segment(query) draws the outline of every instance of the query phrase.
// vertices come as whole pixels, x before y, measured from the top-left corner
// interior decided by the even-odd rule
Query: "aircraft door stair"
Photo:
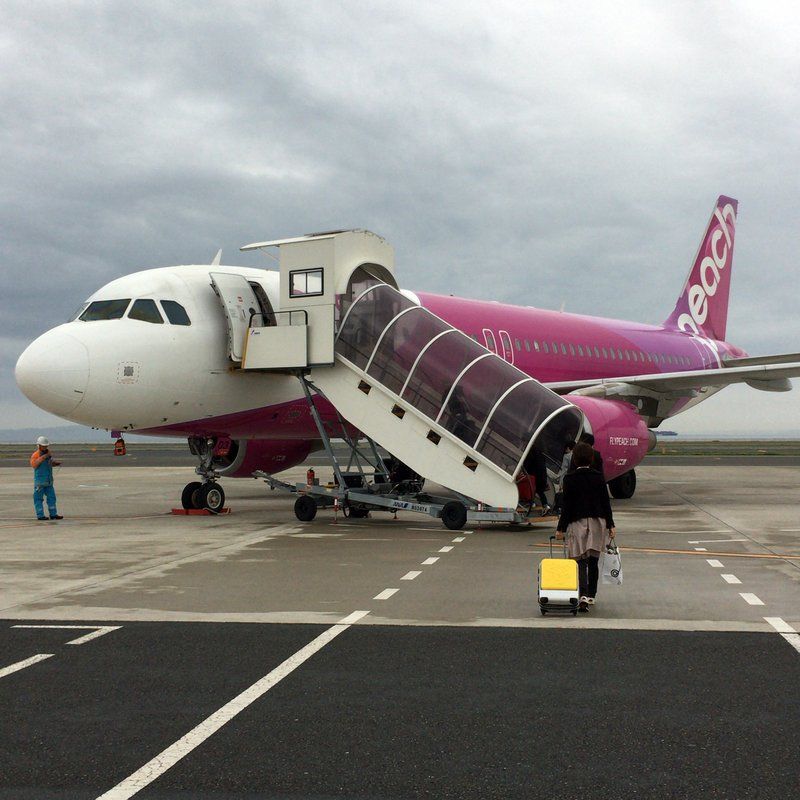
[[[381,283],[367,288],[345,311],[334,346],[335,364],[310,370],[309,382],[332,403],[342,417],[421,475],[467,497],[495,508],[515,508],[519,499],[515,479],[531,446],[540,449],[547,459],[560,464],[565,442],[578,437],[584,420],[579,409],[387,284]]]

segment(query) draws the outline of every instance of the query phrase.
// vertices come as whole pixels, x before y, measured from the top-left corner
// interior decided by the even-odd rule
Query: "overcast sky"
[[[740,199],[728,337],[752,353],[800,351],[798,252],[800,241],[800,14],[796,3],[762,2],[502,2],[285,2],[192,4],[176,2],[0,2],[0,310],[0,428],[53,424],[54,418],[29,404],[12,380],[15,360],[31,339],[64,319],[95,289],[112,278],[146,267],[209,262],[220,246],[227,264],[271,265],[262,254],[239,254],[242,243],[337,227],[363,227],[379,232],[395,246],[399,281],[406,288],[465,295],[658,323],[671,312],[718,194]],[[686,433],[746,433],[800,427],[800,391],[777,395],[733,388],[664,426]]]

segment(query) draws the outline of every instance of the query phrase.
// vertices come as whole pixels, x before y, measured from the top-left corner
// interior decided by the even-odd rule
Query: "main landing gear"
[[[608,487],[613,498],[618,499],[630,499],[634,494],[636,487],[636,475],[634,469],[627,472],[608,482]]]
[[[189,437],[188,441],[191,452],[198,457],[200,463],[195,472],[204,479],[188,483],[182,491],[181,500],[184,509],[204,509],[214,513],[219,513],[224,506],[225,494],[222,486],[215,481],[219,474],[213,469],[214,448],[217,442],[213,438],[197,437]]]

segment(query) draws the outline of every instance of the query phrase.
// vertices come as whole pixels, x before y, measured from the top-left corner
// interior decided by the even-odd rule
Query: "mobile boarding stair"
[[[299,519],[312,520],[318,508],[337,505],[363,517],[368,510],[409,510],[440,518],[448,528],[457,529],[472,521],[522,521],[516,481],[531,447],[539,448],[549,462],[560,463],[565,441],[578,438],[584,420],[579,409],[421,306],[415,296],[398,290],[393,273],[393,250],[383,239],[366,231],[343,231],[248,245],[245,249],[275,246],[280,248],[280,308],[267,323],[253,315],[240,342],[241,318],[229,323],[230,356],[244,370],[292,373],[299,379],[336,478],[334,487],[305,484],[290,485],[259,472],[272,485],[298,492],[295,511]],[[433,497],[411,482],[393,486],[376,444],[425,478],[449,489],[456,497]],[[342,438],[350,450],[349,468],[343,468],[331,444],[331,438]],[[348,433],[348,425],[365,436],[370,456],[365,457]],[[337,424],[327,428],[320,409],[331,404]],[[223,292],[220,297],[232,317]]]

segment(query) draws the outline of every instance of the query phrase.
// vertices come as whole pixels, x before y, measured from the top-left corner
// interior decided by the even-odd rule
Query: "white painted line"
[[[782,633],[781,636],[796,650],[800,653],[800,634],[794,633],[791,634],[787,633]]]
[[[120,628],[123,626],[98,626],[76,625],[56,625],[52,624],[48,625],[20,624],[11,626],[11,627],[32,629],[36,628],[53,629],[63,629],[90,630],[92,632],[73,640],[68,641],[66,644],[73,645],[80,645],[90,641]]]
[[[736,576],[732,574],[721,574],[721,578],[729,584],[741,584],[741,580]]]
[[[688,544],[718,543],[727,542],[742,542],[748,540],[745,538],[731,538],[729,539],[701,540],[689,540]]]
[[[773,627],[778,633],[796,633],[795,629],[790,624],[785,622],[782,618],[764,617],[765,621]]]
[[[400,580],[413,580],[423,573],[420,571],[410,571],[404,575]]]
[[[38,654],[29,658],[0,669],[0,678],[5,677],[27,667],[52,657],[55,654]]]
[[[441,548],[438,552],[445,553],[452,551],[454,548],[451,546],[446,546]]]
[[[707,552],[707,548],[703,547],[695,547],[694,550],[700,552]]]
[[[378,600],[384,600],[388,599],[400,590],[397,588],[389,588],[384,590],[374,597],[373,599]]]
[[[439,526],[432,526],[424,528],[422,527],[409,527],[405,530],[414,531],[423,531],[425,532],[438,531],[440,530]]]
[[[697,534],[729,533],[733,532],[729,529],[711,530],[706,529],[698,530],[654,529],[649,529],[645,532],[652,533],[656,533]]]
[[[463,542],[465,539],[464,535],[453,539],[452,542],[457,543]]]
[[[193,729],[127,778],[100,796],[97,800],[128,800],[163,774],[237,715],[244,710],[354,623],[371,612],[356,611],[328,629],[215,712]]]
[[[740,593],[740,595],[748,604],[753,605],[764,605],[764,602],[753,593]]]
[[[800,532],[800,528],[785,528],[783,529],[779,529],[780,532]]]
[[[465,530],[461,532],[468,535],[474,533],[474,531],[470,530]]]
[[[723,565],[721,561],[714,559],[707,559],[707,563],[712,567],[717,568],[723,568]]]
[[[430,557],[421,562],[421,564],[426,566],[435,564],[439,559],[439,557]]]

